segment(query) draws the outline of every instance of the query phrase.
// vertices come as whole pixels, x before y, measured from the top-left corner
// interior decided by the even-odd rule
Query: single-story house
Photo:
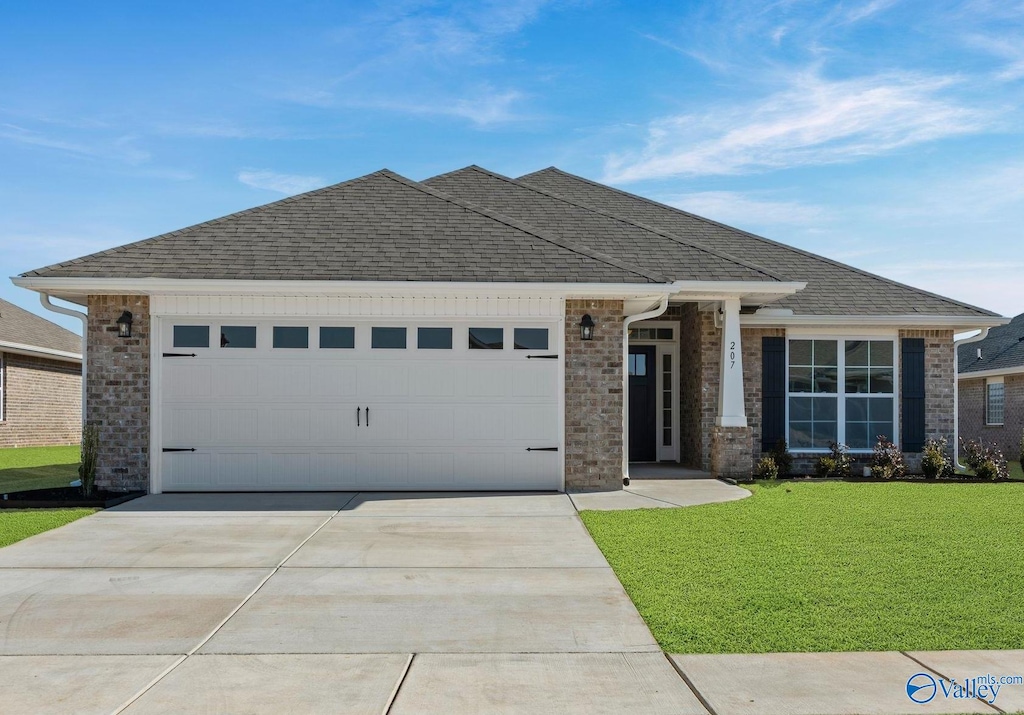
[[[784,438],[805,462],[839,441],[862,453],[871,449],[877,434],[891,435],[912,458],[927,437],[954,435],[954,333],[1006,322],[991,313],[551,168],[513,179],[473,166],[419,182],[385,170],[121,247],[24,273],[15,284],[87,307],[88,420],[102,427],[98,485],[111,489],[194,490],[575,490],[620,488],[631,462],[678,462],[722,475],[747,476],[761,452]]]
[[[1012,319],[1009,324],[993,328],[981,340],[960,345],[958,351],[959,377],[959,416],[960,432],[963,437],[999,447],[1007,458],[1013,460],[1019,458],[1021,441],[1024,434],[1024,313]]]
[[[0,300],[0,448],[13,447],[63,445],[78,443],[81,437],[82,367],[82,339],[72,332],[7,301]]]

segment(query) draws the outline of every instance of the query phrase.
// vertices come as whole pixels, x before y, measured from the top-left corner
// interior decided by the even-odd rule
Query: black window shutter
[[[901,340],[902,364],[901,394],[902,406],[902,443],[901,448],[903,452],[919,452],[923,449],[925,437],[925,351],[924,338],[905,338]]]
[[[785,418],[786,384],[786,346],[784,337],[762,337],[762,401],[761,446],[762,452],[768,452],[779,439],[784,439],[786,432]]]

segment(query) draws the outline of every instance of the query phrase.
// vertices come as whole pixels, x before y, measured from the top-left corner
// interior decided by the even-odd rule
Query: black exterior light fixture
[[[122,338],[130,338],[133,319],[133,314],[129,311],[125,310],[117,320],[116,322],[118,327],[118,336]]]
[[[581,339],[585,341],[589,341],[593,340],[594,334],[595,322],[589,314],[585,314],[582,318],[580,324],[580,329]]]

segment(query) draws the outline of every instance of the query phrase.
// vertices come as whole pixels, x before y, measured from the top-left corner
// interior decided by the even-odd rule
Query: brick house
[[[86,306],[89,419],[102,429],[98,485],[111,489],[147,488],[153,492],[212,490],[618,489],[635,462],[676,462],[724,476],[748,476],[761,451],[783,438],[808,463],[836,440],[866,454],[878,434],[891,435],[913,459],[926,437],[954,436],[954,333],[1005,323],[993,314],[551,168],[514,179],[471,166],[418,183],[387,170],[114,249],[25,273],[15,284]]]
[[[1020,444],[1024,430],[1024,313],[1012,319],[1009,324],[992,328],[982,340],[962,345],[958,348],[959,381],[959,404],[958,408],[960,433],[963,437],[997,445],[1009,459],[1014,460],[1020,457]]]
[[[0,448],[75,444],[81,440],[81,391],[82,341],[78,335],[6,301],[0,300]]]

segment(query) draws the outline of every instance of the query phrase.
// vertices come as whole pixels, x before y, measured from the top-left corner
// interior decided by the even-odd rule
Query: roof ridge
[[[515,229],[535,236],[540,239],[583,256],[641,276],[656,283],[671,283],[670,279],[659,274],[646,271],[636,266],[599,251],[594,250],[541,230],[527,223],[518,221],[492,209],[458,198],[422,183],[383,169],[380,173],[388,178],[430,195],[491,219]]]
[[[997,316],[998,314],[968,303],[956,300],[858,268],[854,266],[764,237],[745,230],[736,228],[708,218],[635,194],[582,177],[560,169],[554,166],[519,176],[517,181],[546,172],[554,172],[586,183],[590,185],[609,190],[649,204],[670,210],[711,225],[737,232],[764,243],[783,248],[820,261],[852,271],[864,276],[898,286],[952,305],[976,311],[983,315]]]
[[[592,212],[655,234],[689,247],[733,262],[744,267],[760,272],[780,282],[786,281],[786,279],[762,266],[741,259],[727,252],[701,245],[670,232],[619,215],[604,209],[582,203],[564,196],[497,173],[476,165],[471,165],[462,169],[432,178],[439,178],[470,169],[477,171],[526,189]]]
[[[115,254],[144,244],[179,235],[191,230],[214,225],[233,218],[263,211],[270,208],[329,191],[341,187],[357,183],[390,171],[386,169],[382,169],[365,175],[283,198],[272,202],[237,211],[226,215],[160,234],[82,256],[66,261],[34,269],[19,275],[26,277],[40,272],[64,267],[97,257]]]

